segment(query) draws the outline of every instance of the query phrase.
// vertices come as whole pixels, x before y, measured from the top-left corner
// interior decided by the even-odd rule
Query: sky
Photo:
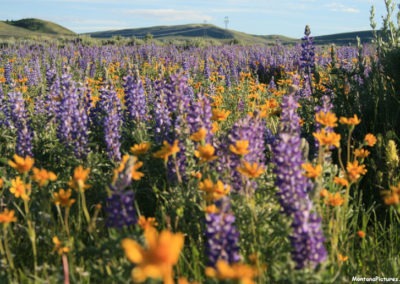
[[[375,8],[375,20],[380,28],[382,21],[382,16],[386,14],[384,0],[291,0],[190,0],[63,0],[0,0],[0,20],[18,20],[24,18],[37,18],[57,23],[77,33],[155,26],[201,23],[206,23],[251,34],[264,35],[278,34],[295,38],[299,38],[303,36],[305,25],[309,25],[313,36],[364,30],[370,29],[370,11],[372,4]],[[398,4],[399,0],[392,2]]]

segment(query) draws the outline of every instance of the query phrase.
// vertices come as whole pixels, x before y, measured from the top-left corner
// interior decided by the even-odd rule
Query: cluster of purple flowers
[[[234,223],[235,221],[235,217],[230,208],[230,201],[228,197],[224,197],[216,202],[216,205],[220,212],[212,213],[206,213],[205,221],[206,225],[205,238],[206,236],[206,252],[208,264],[210,266],[215,266],[218,260],[223,260],[231,264],[240,261],[241,259],[239,252],[239,233]]]
[[[273,147],[276,178],[276,185],[279,189],[278,196],[284,211],[287,215],[293,218],[292,227],[292,233],[290,237],[292,246],[292,257],[296,264],[296,268],[300,269],[306,267],[314,268],[318,264],[325,260],[327,253],[323,244],[324,239],[321,227],[321,220],[313,210],[312,202],[307,194],[313,186],[308,179],[303,175],[301,166],[304,162],[302,157],[299,118],[296,111],[298,107],[297,102],[292,93],[282,99],[282,112],[278,136]]]
[[[137,223],[137,216],[136,211],[134,206],[135,192],[127,190],[132,181],[132,176],[131,172],[134,165],[133,156],[127,160],[123,170],[119,172],[114,182],[110,185],[111,195],[107,198],[106,203],[106,208],[107,216],[106,225],[109,227],[113,227],[120,228],[124,226],[128,226]]]
[[[17,131],[17,137],[15,153],[23,157],[28,156],[33,157],[32,146],[32,142],[34,134],[31,128],[31,122],[28,115],[25,105],[25,100],[24,100],[21,92],[16,91],[8,92],[8,106],[9,110],[7,111],[13,124]]]

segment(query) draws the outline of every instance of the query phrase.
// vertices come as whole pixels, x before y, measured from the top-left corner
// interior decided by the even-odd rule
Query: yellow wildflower
[[[371,147],[375,145],[377,141],[376,137],[372,134],[369,133],[365,135],[364,141],[365,141],[367,145]]]
[[[360,175],[364,175],[367,171],[365,168],[365,165],[359,165],[358,161],[353,161],[355,162],[348,162],[346,167],[348,176],[351,182],[352,181],[356,181],[362,176]]]
[[[199,145],[197,149],[194,153],[197,158],[199,158],[201,163],[205,162],[209,162],[214,160],[218,157],[214,155],[215,151],[215,149],[212,145],[208,144],[203,145]]]
[[[143,142],[139,144],[136,144],[130,148],[131,153],[133,153],[135,155],[142,155],[147,153],[150,148],[151,144],[150,142]]]
[[[153,154],[154,157],[163,159],[166,163],[168,160],[169,156],[174,155],[180,151],[179,145],[178,147],[179,142],[180,141],[176,140],[172,143],[174,144],[170,144],[166,141],[163,142],[163,146],[160,150]]]
[[[11,184],[10,191],[16,198],[21,198],[24,200],[28,200],[30,199],[29,196],[31,192],[31,184],[25,184],[18,175],[16,178],[16,179],[11,180]]]
[[[131,175],[133,180],[137,181],[141,179],[144,175],[142,172],[136,171],[143,166],[143,162],[137,160],[137,157],[134,156],[133,159],[134,164],[132,168]]]
[[[345,187],[349,186],[349,181],[347,179],[340,177],[334,177],[333,183],[334,181],[334,183],[342,186]]]
[[[335,194],[328,193],[327,197],[325,199],[325,204],[329,205],[333,207],[339,206],[343,204],[344,203],[344,199],[340,194],[339,192],[333,193]]]
[[[76,190],[80,190],[84,191],[85,189],[90,188],[90,185],[85,184],[85,183],[88,178],[90,172],[90,168],[86,169],[80,165],[74,169],[73,177],[71,179],[68,184],[70,187]]]
[[[316,114],[315,118],[317,123],[319,123],[325,126],[326,127],[330,127],[332,128],[337,126],[337,118],[335,114],[331,112],[325,112],[321,110],[321,111]]]
[[[251,284],[256,283],[252,280],[258,275],[258,270],[254,268],[245,264],[237,263],[230,265],[226,261],[220,260],[217,263],[215,268],[207,267],[205,272],[208,277],[215,278],[219,280],[229,280],[238,281],[238,283],[242,283]]]
[[[354,155],[356,158],[360,158],[362,159],[367,157],[371,154],[370,153],[368,150],[362,149],[357,149],[354,151]]]
[[[354,116],[349,118],[343,117],[342,116],[339,121],[342,125],[343,124],[354,126],[360,124],[361,121],[355,113]]]
[[[238,172],[245,176],[249,178],[257,178],[263,173],[265,169],[259,164],[255,162],[254,163],[250,163],[246,161],[245,160],[241,166],[236,168]]]
[[[190,137],[190,139],[196,142],[200,142],[204,140],[205,140],[207,133],[207,129],[202,127],[203,128],[200,128],[197,132],[193,133]]]
[[[199,183],[199,190],[200,190],[206,193],[205,199],[208,201],[213,201],[218,200],[227,195],[230,191],[230,186],[228,185],[224,185],[222,181],[218,180],[215,184],[211,179],[206,179]]]
[[[302,168],[307,172],[305,172],[305,176],[309,178],[314,178],[314,179],[318,177],[322,174],[322,166],[320,165],[319,164],[314,167],[311,163],[306,163],[302,164]]]
[[[338,134],[334,132],[326,132],[325,129],[323,129],[315,133],[313,133],[313,135],[318,141],[321,146],[327,146],[329,147],[334,146],[338,148],[340,145],[340,141],[341,137],[340,134]]]
[[[143,230],[147,230],[149,228],[153,228],[157,226],[158,224],[155,218],[153,217],[147,217],[147,218],[142,215],[143,216],[140,216],[138,220],[138,224]]]
[[[58,178],[57,177],[54,172],[48,171],[44,169],[39,169],[35,167],[33,169],[33,174],[32,179],[39,184],[40,187],[47,185],[49,181],[54,181]]]
[[[28,156],[27,156],[24,158],[19,156],[15,154],[13,157],[14,161],[10,160],[9,159],[8,163],[11,167],[15,169],[20,173],[25,173],[30,171],[33,166],[34,162],[34,159]]]
[[[71,250],[66,246],[63,246],[62,242],[61,242],[57,236],[54,236],[52,240],[54,244],[54,247],[53,252],[57,252],[59,255],[66,254]]]
[[[73,203],[75,203],[76,200],[74,199],[70,199],[72,192],[71,188],[66,191],[63,189],[59,189],[59,192],[55,192],[53,193],[54,201],[53,201],[55,205],[61,206],[64,207],[71,207]]]
[[[15,216],[15,211],[13,210],[5,209],[4,211],[0,213],[0,224],[8,224],[12,222],[16,222],[17,220],[17,218]]]
[[[217,121],[224,121],[226,120],[230,113],[230,111],[229,110],[213,109],[212,112],[212,120]]]
[[[247,140],[240,140],[236,141],[235,145],[231,145],[229,146],[229,150],[233,153],[237,155],[243,156],[249,153],[248,146],[249,148],[249,141]]]
[[[134,283],[143,282],[148,278],[158,279],[162,279],[165,284],[173,284],[173,266],[178,262],[179,256],[184,244],[184,237],[182,233],[175,233],[165,230],[159,233],[153,228],[149,228],[143,232],[144,234],[147,245],[145,249],[134,240],[127,238],[122,240],[121,245],[128,260],[136,265],[132,272],[132,279]]]

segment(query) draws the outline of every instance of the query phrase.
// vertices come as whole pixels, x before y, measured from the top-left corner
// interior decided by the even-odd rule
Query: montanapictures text
[[[377,277],[379,276],[371,277],[361,277],[353,276],[352,279],[352,281],[357,282],[400,282],[400,280],[399,278],[395,278]]]

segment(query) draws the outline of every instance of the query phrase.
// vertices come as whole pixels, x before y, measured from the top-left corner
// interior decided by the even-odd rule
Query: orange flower
[[[315,133],[313,133],[313,135],[318,141],[321,146],[327,146],[329,147],[334,146],[338,148],[340,145],[340,141],[341,137],[340,134],[336,134],[335,132],[326,132],[325,129],[323,129]]]
[[[229,110],[213,109],[212,112],[212,117],[211,119],[215,121],[225,121],[229,115],[230,113],[230,111]]]
[[[325,198],[329,196],[330,194],[330,192],[326,189],[325,188],[321,190],[320,193],[320,197]]]
[[[203,128],[200,128],[197,132],[193,133],[190,137],[190,139],[196,142],[200,142],[204,140],[205,140],[207,133],[207,129],[202,127]]]
[[[321,111],[317,113],[315,118],[317,123],[319,123],[325,126],[326,127],[330,127],[332,128],[337,126],[337,118],[335,114],[331,112],[327,112]]]
[[[363,238],[365,238],[366,234],[364,231],[360,230],[358,231],[357,232],[358,237]]]
[[[16,211],[12,210],[5,209],[4,211],[0,213],[0,224],[8,224],[12,222],[16,222],[17,220],[17,218],[15,216],[15,212]]]
[[[354,116],[349,118],[343,117],[340,118],[339,122],[342,124],[350,125],[354,126],[360,124],[361,121],[355,113]]]
[[[362,149],[356,149],[354,152],[354,154],[356,158],[360,158],[362,159],[367,157],[371,154],[370,153],[368,150]]]
[[[10,191],[16,198],[21,198],[24,200],[28,200],[30,199],[29,196],[31,192],[31,184],[25,184],[18,175],[16,178],[16,179],[11,180],[11,184]]]
[[[4,182],[2,178],[0,178],[0,188],[1,190],[4,184]]]
[[[53,201],[55,205],[61,206],[64,207],[71,207],[73,203],[75,203],[76,200],[74,199],[70,199],[72,193],[71,189],[68,189],[66,192],[64,189],[60,189],[59,192],[55,192],[53,193],[54,201]]]
[[[204,145],[205,146],[199,145],[198,147],[194,154],[195,154],[196,157],[199,158],[201,163],[205,162],[209,162],[214,160],[217,159],[217,156],[214,156],[215,150],[215,149],[212,145],[208,144]]]
[[[33,166],[34,162],[34,159],[28,156],[27,156],[24,158],[19,156],[15,154],[13,157],[14,161],[10,160],[9,159],[8,163],[11,167],[15,169],[20,173],[25,173],[30,171]]]
[[[163,159],[165,163],[166,161],[167,163],[169,156],[174,155],[180,151],[179,145],[178,147],[179,142],[180,141],[176,140],[172,143],[174,144],[170,144],[166,141],[163,142],[163,146],[160,150],[153,154],[154,157]]]
[[[258,275],[258,270],[254,268],[245,264],[239,263],[235,263],[231,265],[225,261],[219,260],[217,263],[215,268],[209,267],[206,268],[205,272],[208,277],[215,278],[219,280],[231,280],[236,281],[239,283],[251,284],[256,283],[252,280]]]
[[[197,171],[198,172],[193,172],[195,171],[191,172],[191,176],[197,179],[201,179],[202,175],[202,173]]]
[[[252,164],[246,161],[245,160],[241,166],[236,168],[238,172],[245,176],[249,178],[257,178],[263,173],[265,169],[262,166],[255,162],[253,163]]]
[[[48,171],[44,169],[33,168],[33,174],[32,179],[39,184],[40,187],[47,185],[49,181],[54,181],[58,178],[57,177],[54,172]]]
[[[329,193],[325,200],[325,204],[329,205],[333,207],[340,206],[344,203],[344,198],[339,194],[341,193],[337,192],[333,194]]]
[[[138,224],[143,230],[147,230],[149,228],[153,228],[158,225],[158,224],[155,218],[153,217],[147,217],[147,218],[142,215],[143,216],[140,216],[138,220]]]
[[[90,172],[90,168],[86,169],[85,169],[80,165],[74,169],[73,177],[71,179],[68,184],[70,187],[76,190],[83,191],[88,188],[90,188],[90,185],[85,184],[85,183],[88,178]]]
[[[314,179],[320,176],[322,172],[322,166],[320,165],[319,164],[314,167],[311,163],[304,163],[303,165],[302,163],[302,168],[306,171],[305,174],[306,177],[310,178],[314,178]]]
[[[133,153],[135,155],[141,155],[147,153],[150,148],[151,144],[150,142],[143,142],[139,144],[136,144],[130,148],[131,153]]]
[[[165,230],[159,233],[155,229],[151,227],[144,231],[145,238],[147,245],[145,249],[134,240],[127,238],[123,239],[121,245],[128,260],[136,265],[132,272],[132,279],[134,283],[143,282],[148,278],[162,279],[165,284],[173,284],[173,266],[178,262],[179,256],[184,244],[184,237],[182,233],[175,233]]]
[[[66,254],[71,250],[66,246],[63,246],[62,242],[61,242],[57,236],[54,236],[52,240],[54,244],[54,247],[53,252],[57,252],[59,255]]]
[[[343,255],[339,253],[338,256],[338,260],[341,262],[346,262],[348,260],[348,256]]]
[[[383,191],[382,193],[384,196],[384,203],[387,205],[398,205],[400,202],[400,182],[396,185],[398,186],[391,186],[390,190]]]
[[[364,141],[365,141],[367,145],[371,147],[375,145],[377,141],[376,137],[372,134],[369,133],[368,135],[367,133],[364,139]]]
[[[136,171],[143,166],[143,162],[137,160],[137,157],[134,156],[133,159],[134,164],[133,165],[131,173],[132,179],[136,181],[140,180],[144,175],[142,172]]]
[[[249,141],[247,140],[239,140],[237,141],[236,141],[235,145],[230,145],[229,148],[231,152],[237,155],[243,156],[249,153],[248,146],[249,148]]]
[[[211,132],[214,133],[216,133],[219,129],[219,125],[217,121],[214,121],[212,124],[212,128]]]
[[[334,177],[333,183],[334,181],[334,183],[342,186],[345,187],[349,186],[349,181],[347,179],[340,177]]]
[[[218,200],[227,195],[230,191],[230,187],[229,185],[225,185],[219,180],[214,184],[212,180],[210,179],[206,179],[199,183],[199,190],[200,190],[206,193],[205,198],[207,201],[213,201]]]
[[[364,175],[367,171],[365,168],[365,165],[359,165],[358,161],[354,161],[353,163],[349,162],[347,164],[347,168],[346,166],[348,176],[351,182],[352,181],[356,181],[362,176],[360,175]]]

